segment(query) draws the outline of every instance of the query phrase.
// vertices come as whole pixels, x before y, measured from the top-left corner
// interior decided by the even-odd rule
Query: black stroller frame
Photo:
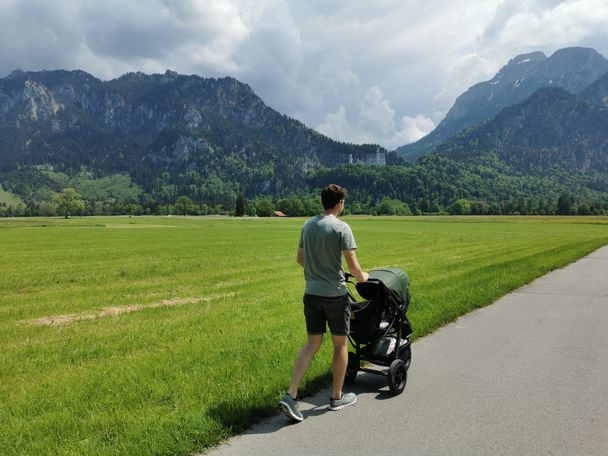
[[[351,345],[355,351],[348,354],[348,364],[345,377],[345,384],[353,383],[359,371],[387,377],[390,392],[394,395],[402,394],[407,382],[407,373],[411,363],[411,338],[412,330],[406,314],[410,299],[407,275],[403,271],[396,269],[370,271],[370,277],[367,282],[354,283],[352,274],[346,273],[346,283],[353,284],[364,301],[357,301],[349,288],[348,294],[351,302],[351,331],[348,337]],[[402,289],[400,293],[386,286],[383,280],[374,276],[385,276],[392,273],[401,274],[406,284],[406,289]],[[372,369],[361,366],[362,361],[389,368],[387,370]]]

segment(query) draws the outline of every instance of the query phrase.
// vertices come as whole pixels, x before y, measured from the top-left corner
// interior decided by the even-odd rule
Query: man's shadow
[[[267,409],[253,410],[243,407],[241,411],[234,405],[230,405],[231,413],[225,414],[227,404],[220,404],[210,409],[210,413],[226,428],[246,434],[270,434],[298,423],[287,418],[278,407],[273,415],[264,419],[260,417],[273,413]],[[345,385],[344,391],[353,392],[359,395],[376,392],[375,400],[384,400],[394,398],[388,388],[387,377],[364,372],[359,372],[354,383],[350,385]],[[297,398],[305,420],[319,416],[329,412],[329,400],[331,391],[328,387],[310,397]],[[248,428],[242,421],[243,417],[249,417],[250,423],[252,419],[255,424]],[[261,418],[256,422],[256,415]],[[235,424],[235,417],[239,422]]]

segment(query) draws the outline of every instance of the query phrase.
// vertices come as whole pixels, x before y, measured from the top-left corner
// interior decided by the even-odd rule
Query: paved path
[[[405,392],[399,397],[388,397],[384,378],[364,373],[359,374],[353,390],[359,394],[358,404],[338,412],[327,411],[328,390],[300,403],[306,420],[298,424],[290,425],[283,415],[278,415],[208,453],[212,456],[259,455],[431,455],[435,456],[456,455],[578,455],[608,456],[608,245],[561,270],[555,271],[504,297],[491,306],[472,312],[413,345],[413,359]]]

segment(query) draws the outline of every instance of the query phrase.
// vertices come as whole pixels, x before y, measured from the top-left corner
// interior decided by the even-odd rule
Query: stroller
[[[407,372],[411,362],[411,339],[412,329],[406,315],[410,299],[408,275],[402,270],[397,268],[370,270],[368,281],[356,283],[351,280],[353,276],[347,273],[346,278],[347,283],[353,284],[364,301],[357,301],[349,290],[349,297],[351,301],[351,315],[349,341],[355,351],[348,354],[348,364],[345,377],[345,384],[353,383],[359,371],[388,376],[389,391],[394,395],[402,394],[407,381]],[[365,361],[378,365],[388,367],[388,371],[381,371],[361,367],[361,361]]]

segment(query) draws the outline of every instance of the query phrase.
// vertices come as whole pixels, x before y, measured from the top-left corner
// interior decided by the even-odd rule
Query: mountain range
[[[476,84],[459,96],[446,116],[432,132],[415,143],[400,147],[395,151],[404,157],[412,160],[432,150],[462,130],[474,126],[491,119],[503,109],[521,102],[543,87],[558,87],[577,95],[586,89],[592,93],[599,94],[598,88],[590,86],[608,72],[608,60],[593,49],[585,48],[566,48],[557,51],[548,58],[541,52],[534,52],[520,55],[512,59],[490,80]],[[606,86],[604,81],[604,94]],[[590,98],[591,94],[584,97]]]
[[[595,212],[608,211],[608,60],[592,49],[567,47],[548,57],[538,51],[515,57],[490,80],[475,85],[462,94],[436,130],[418,142],[391,153],[376,145],[354,145],[335,141],[268,107],[247,85],[232,78],[209,79],[193,75],[130,73],[108,82],[81,71],[14,72],[0,81],[0,186],[32,205],[51,200],[52,193],[74,185],[89,203],[89,213],[98,213],[101,206],[115,205],[107,211],[119,214],[129,202],[153,213],[183,194],[197,203],[230,210],[239,191],[250,199],[304,196],[331,180],[352,187],[351,199],[358,211],[369,214],[382,200],[391,199],[406,203],[415,212],[444,211],[462,199],[479,203],[478,213],[553,213],[559,196],[570,195],[572,201],[593,207]],[[385,163],[390,166],[360,166]]]

